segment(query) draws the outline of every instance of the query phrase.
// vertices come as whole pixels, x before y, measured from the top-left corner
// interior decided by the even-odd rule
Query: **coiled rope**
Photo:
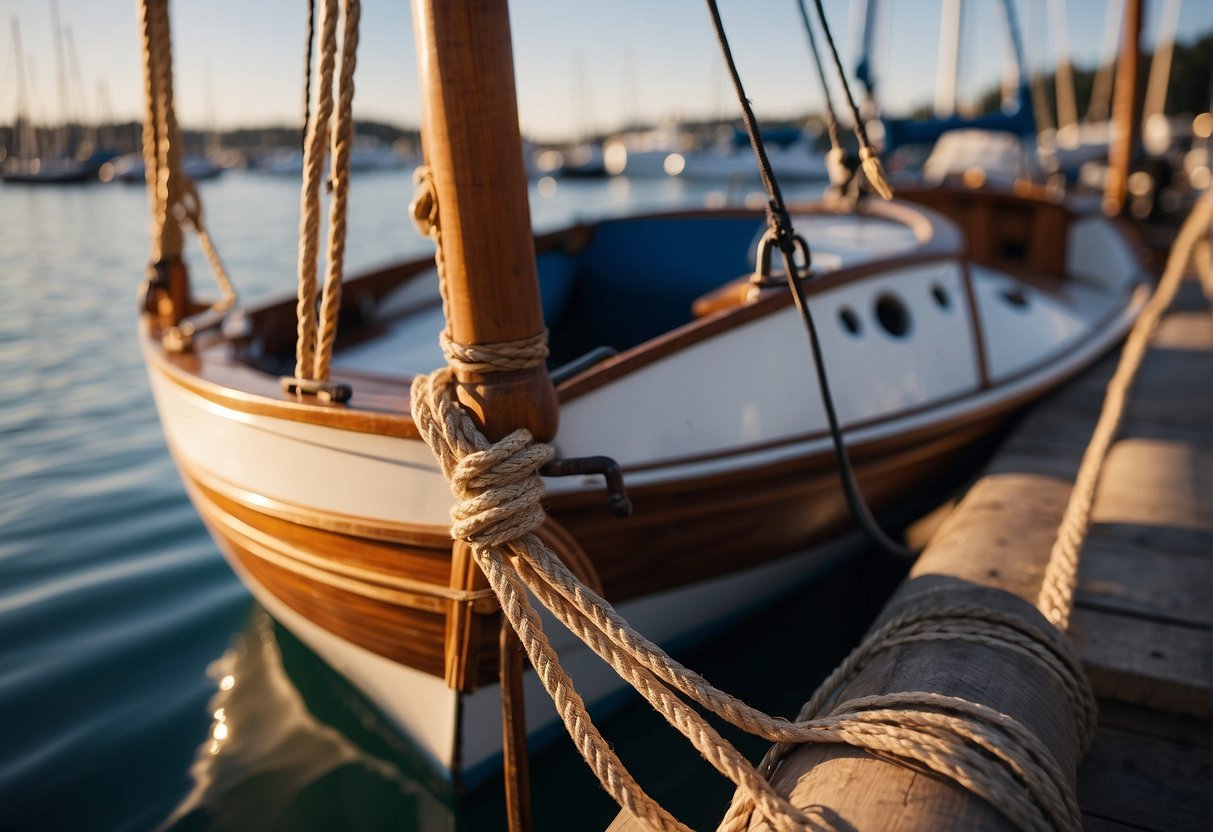
[[[151,259],[154,264],[180,259],[184,246],[184,222],[193,228],[222,296],[210,309],[221,312],[236,304],[236,292],[203,221],[202,203],[194,183],[183,171],[181,161],[182,142],[174,104],[171,36],[168,13],[168,0],[140,0],[140,25],[144,74],[144,121],[142,135],[142,150],[151,208]]]
[[[297,336],[295,378],[283,380],[288,387],[300,380],[328,380],[341,298],[349,185],[349,161],[353,138],[352,106],[361,0],[324,0],[320,8],[317,101],[305,135],[301,205],[300,236],[298,262]],[[317,310],[317,273],[322,211],[321,189],[326,163],[330,154],[332,163],[325,278],[319,314]],[[344,22],[340,47],[337,36],[339,20]],[[334,75],[339,95],[334,99]],[[335,112],[336,124],[330,127]]]

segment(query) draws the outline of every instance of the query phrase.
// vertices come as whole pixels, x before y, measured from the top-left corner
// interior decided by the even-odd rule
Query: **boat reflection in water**
[[[260,607],[254,606],[246,627],[208,671],[218,687],[209,704],[214,720],[190,770],[195,785],[160,828],[174,830],[217,829],[451,829],[456,818],[443,789],[417,752],[388,727],[361,696],[275,623]]]

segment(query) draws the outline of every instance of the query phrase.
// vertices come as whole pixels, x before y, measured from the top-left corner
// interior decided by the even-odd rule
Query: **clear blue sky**
[[[612,128],[627,120],[734,115],[737,106],[727,93],[717,49],[703,0],[517,0],[511,7],[521,120],[524,132],[541,139]],[[178,108],[182,121],[190,126],[292,124],[299,119],[305,0],[178,0],[171,4]],[[777,118],[819,108],[822,98],[814,79],[794,0],[718,0],[746,86],[760,118]],[[71,33],[87,98],[86,115],[138,118],[141,105],[141,71],[135,0],[59,0],[62,23]],[[364,0],[355,107],[359,117],[416,125],[419,112],[410,5],[404,0]],[[935,81],[940,0],[888,0],[887,36],[876,56],[884,77],[882,107],[895,113],[932,99]],[[35,120],[57,120],[60,110],[49,0],[0,0],[4,29],[0,44],[0,121],[11,122],[17,101],[10,20],[19,19]],[[998,80],[1004,55],[1000,0],[967,0],[960,89],[974,93]],[[1067,0],[1066,5],[1072,58],[1078,66],[1094,65],[1099,55],[1106,4],[1100,0]],[[1014,0],[1032,64],[1052,63],[1057,54],[1048,23],[1047,0]],[[826,0],[826,9],[849,70],[854,64],[855,24],[849,0]],[[1180,38],[1189,39],[1213,26],[1213,2],[1184,0],[1180,6]],[[1164,1],[1152,0],[1147,11],[1146,42],[1151,45]],[[103,82],[109,99],[108,114],[101,112],[97,86]]]

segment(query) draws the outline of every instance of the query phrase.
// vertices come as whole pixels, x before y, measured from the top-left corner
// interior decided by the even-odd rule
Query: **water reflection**
[[[367,703],[350,701],[353,691],[343,687],[324,666],[281,631],[261,608],[254,607],[244,630],[235,637],[230,648],[207,669],[217,688],[208,706],[214,719],[190,769],[194,787],[160,827],[165,830],[233,830],[278,828],[295,830],[382,829],[446,830],[455,826],[449,801],[398,737],[383,725]],[[319,718],[312,706],[319,702],[317,710],[345,714],[346,725],[335,726]],[[294,663],[302,678],[293,679],[287,666]]]

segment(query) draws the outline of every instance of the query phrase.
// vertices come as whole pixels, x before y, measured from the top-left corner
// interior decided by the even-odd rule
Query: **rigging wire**
[[[792,231],[790,216],[769,161],[749,100],[745,93],[720,16],[716,0],[706,0],[724,60],[742,111],[744,124],[759,166],[759,173],[768,195],[767,214],[771,234],[781,253],[785,277],[809,337],[814,366],[847,501],[853,515],[876,544],[886,552],[900,558],[914,558],[917,552],[891,539],[878,524],[860,490],[855,472],[847,451],[834,404],[815,324],[809,309],[799,274],[809,272],[811,257],[808,245]],[[857,133],[863,147],[867,146],[867,138],[845,78],[820,1],[816,0],[819,18],[854,116]],[[803,252],[804,264],[798,268],[795,262],[795,253],[798,243]]]
[[[845,153],[841,145],[840,130],[827,77],[810,20],[805,0],[798,0],[798,8],[819,78],[825,102],[828,134],[831,146],[831,150],[827,162],[827,167],[832,184],[844,189],[853,176],[853,172],[845,160]]]

